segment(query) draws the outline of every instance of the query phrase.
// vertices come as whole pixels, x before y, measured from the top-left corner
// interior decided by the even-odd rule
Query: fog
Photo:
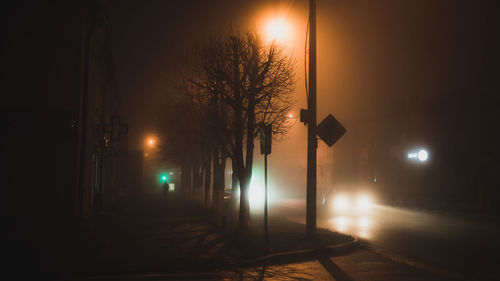
[[[376,177],[385,192],[407,185],[410,192],[430,183],[452,186],[457,184],[454,175],[466,168],[458,164],[437,175],[436,168],[447,166],[467,143],[479,151],[483,139],[492,148],[499,135],[487,130],[489,121],[498,122],[494,106],[498,99],[495,95],[493,64],[486,63],[497,58],[492,32],[494,23],[488,15],[489,7],[482,3],[466,4],[447,1],[317,1],[318,56],[318,123],[331,112],[348,131],[331,149],[320,141],[318,156],[319,166],[324,165],[328,171],[323,182],[319,179],[318,185],[325,189],[333,186],[368,184]],[[162,118],[162,105],[168,103],[171,82],[191,51],[206,35],[229,29],[259,28],[266,15],[284,15],[291,25],[293,32],[291,38],[282,44],[297,60],[296,106],[293,113],[297,121],[283,141],[273,143],[273,150],[269,158],[269,184],[278,188],[283,196],[304,196],[306,177],[306,127],[298,121],[298,110],[306,107],[304,58],[308,9],[308,1],[149,1],[145,3],[137,1],[110,1],[111,35],[117,73],[118,88],[122,96],[121,108],[130,126],[129,143],[140,150],[145,135],[159,129]],[[419,146],[430,147],[433,161],[425,168],[405,163],[406,151]],[[262,171],[263,159],[256,146],[255,170]],[[389,177],[394,165],[399,169],[399,177]],[[465,158],[473,161],[478,160],[472,151]],[[478,157],[490,164],[493,158]],[[464,132],[463,126],[471,129],[472,135]]]

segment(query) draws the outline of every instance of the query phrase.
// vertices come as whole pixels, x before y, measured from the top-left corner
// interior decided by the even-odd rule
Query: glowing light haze
[[[277,19],[270,19],[267,23],[265,27],[265,30],[266,40],[270,41],[285,42],[289,41],[291,36],[291,31],[290,27],[284,18],[279,18]]]

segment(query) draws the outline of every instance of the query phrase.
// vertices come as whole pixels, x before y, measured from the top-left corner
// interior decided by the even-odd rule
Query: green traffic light
[[[168,171],[163,170],[163,171],[160,170],[155,176],[156,182],[160,185],[162,185],[167,182],[171,184],[170,180],[171,181],[176,177],[172,176],[175,174],[173,172],[166,170]]]
[[[162,184],[169,181],[169,175],[168,177],[167,173],[159,173],[161,174],[157,175],[157,179],[160,184]]]

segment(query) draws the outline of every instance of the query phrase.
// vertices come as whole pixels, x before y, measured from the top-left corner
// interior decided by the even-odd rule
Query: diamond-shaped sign
[[[346,129],[342,125],[342,124],[335,119],[330,113],[317,127],[317,133],[320,138],[330,147],[335,143],[346,133]]]

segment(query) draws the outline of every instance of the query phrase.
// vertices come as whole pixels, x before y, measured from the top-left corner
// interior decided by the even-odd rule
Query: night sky
[[[383,148],[401,154],[396,158],[404,158],[405,151],[415,146],[428,146],[432,151],[434,159],[432,171],[436,172],[449,169],[448,174],[442,174],[445,182],[460,180],[453,175],[470,171],[466,163],[490,163],[500,152],[497,148],[499,116],[497,106],[499,102],[497,80],[498,47],[496,32],[497,20],[490,5],[482,2],[431,1],[317,1],[318,57],[318,123],[330,112],[347,128],[347,133],[334,147],[338,159],[335,171],[357,171],[359,148],[379,144]],[[132,129],[129,138],[132,147],[141,145],[145,134],[155,133],[163,122],[175,119],[161,112],[163,107],[168,107],[170,96],[176,91],[172,87],[179,71],[193,50],[209,35],[230,29],[243,30],[250,28],[259,30],[268,16],[282,16],[291,24],[292,36],[284,45],[297,59],[296,111],[306,107],[304,79],[304,51],[309,1],[149,1],[145,3],[134,1],[110,1],[109,8],[112,40],[116,63],[118,88],[123,99],[121,107]],[[298,191],[305,183],[306,139],[306,127],[297,122],[284,142],[274,145],[271,161],[271,181],[284,186],[295,186]],[[285,180],[281,172],[296,169],[296,177]],[[257,155],[256,168],[262,170],[262,160]],[[354,174],[346,173],[347,179]],[[457,167],[450,168],[449,162]]]
[[[331,112],[352,131],[361,122],[381,117],[386,118],[408,112],[424,112],[428,110],[444,110],[451,103],[451,110],[469,110],[474,99],[495,93],[494,76],[496,56],[495,25],[491,7],[477,2],[464,3],[453,1],[318,1],[318,116],[319,120]],[[305,107],[304,80],[304,43],[308,9],[308,1],[109,1],[109,11],[119,91],[123,98],[122,109],[130,115],[130,122],[148,130],[155,120],[158,102],[168,96],[170,82],[189,54],[207,35],[230,29],[244,29],[259,26],[259,15],[271,11],[277,14],[285,14],[293,23],[294,32],[292,46],[286,46],[297,57],[297,108]]]

